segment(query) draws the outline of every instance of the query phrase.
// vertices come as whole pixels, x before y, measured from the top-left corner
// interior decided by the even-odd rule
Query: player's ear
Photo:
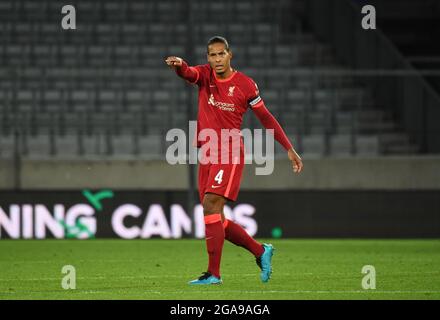
[[[231,50],[229,51],[230,59],[234,58],[233,57],[233,54]]]

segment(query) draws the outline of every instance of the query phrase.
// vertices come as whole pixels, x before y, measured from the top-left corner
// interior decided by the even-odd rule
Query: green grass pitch
[[[269,240],[277,248],[273,260],[274,271],[271,281],[265,285],[259,281],[259,270],[252,255],[243,249],[226,242],[223,252],[222,265],[223,286],[188,286],[187,282],[199,276],[206,269],[207,259],[204,240],[0,240],[0,299],[440,299],[440,240],[303,240],[291,239]],[[64,265],[74,265],[76,272],[76,290],[64,290],[61,285],[64,275],[61,271]],[[374,265],[376,272],[376,290],[364,290],[361,285],[364,275],[361,271],[364,265]]]

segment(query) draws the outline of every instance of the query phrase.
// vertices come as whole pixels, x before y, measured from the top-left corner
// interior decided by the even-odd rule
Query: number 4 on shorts
[[[219,170],[219,171],[215,177],[214,181],[215,180],[218,184],[221,184],[222,180],[222,178],[224,170],[222,169],[223,170]]]

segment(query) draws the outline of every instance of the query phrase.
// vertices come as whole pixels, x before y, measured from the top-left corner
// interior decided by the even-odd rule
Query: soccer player
[[[278,122],[268,110],[259,94],[259,89],[251,78],[231,67],[232,52],[226,39],[217,35],[207,42],[207,56],[208,64],[193,66],[189,66],[181,57],[171,56],[165,59],[166,64],[175,70],[178,76],[199,87],[198,104],[197,135],[197,147],[203,147],[206,142],[200,136],[204,129],[211,129],[218,134],[218,148],[209,148],[204,159],[209,161],[200,161],[198,171],[198,184],[200,201],[203,205],[205,225],[205,235],[209,261],[207,270],[199,278],[189,282],[189,284],[221,284],[220,263],[224,241],[226,239],[238,246],[244,247],[255,256],[257,264],[261,270],[260,277],[262,282],[266,282],[270,279],[272,271],[272,256],[275,248],[270,244],[261,244],[251,237],[242,227],[231,220],[225,219],[223,212],[224,205],[228,201],[235,201],[238,195],[244,164],[244,147],[240,132],[243,115],[249,108],[253,111],[265,128],[274,130],[274,138],[286,149],[288,158],[292,161],[292,165],[294,173],[300,173],[303,167],[302,161]],[[220,138],[222,129],[228,129],[239,134],[231,135],[227,142]],[[221,156],[225,158],[233,161],[217,161]],[[232,141],[233,139],[238,140],[238,145]]]

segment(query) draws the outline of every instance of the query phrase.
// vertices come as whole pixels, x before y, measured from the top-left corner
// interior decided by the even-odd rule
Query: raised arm
[[[284,148],[288,153],[288,158],[292,161],[292,165],[293,171],[297,173],[301,172],[303,166],[301,158],[297,153],[293,147],[287,136],[279,123],[266,107],[263,101],[259,101],[252,109],[255,114],[262,124],[266,129],[273,129],[275,138]]]
[[[165,60],[166,64],[175,70],[177,74],[178,75],[183,78],[189,82],[193,84],[197,83],[197,82],[199,78],[199,71],[194,67],[190,67],[182,58],[173,56],[170,56]]]

